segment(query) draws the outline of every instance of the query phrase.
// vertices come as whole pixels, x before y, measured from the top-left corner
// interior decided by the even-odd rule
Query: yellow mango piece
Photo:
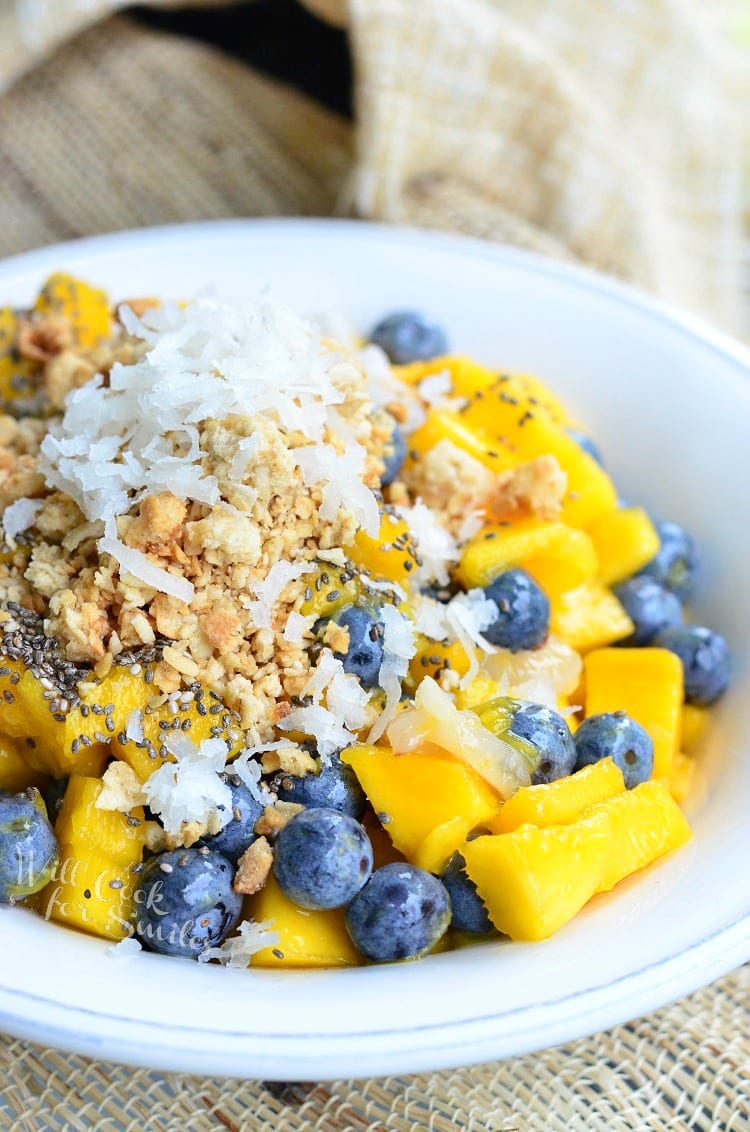
[[[696,705],[685,703],[682,707],[681,732],[681,745],[683,750],[689,754],[697,746],[704,734],[711,714],[707,708]]]
[[[368,809],[362,820],[362,824],[367,834],[373,849],[373,868],[377,869],[386,864],[405,861],[404,855],[396,849],[383,827],[374,815]]]
[[[22,662],[0,657],[0,694],[2,698],[2,729],[10,737],[24,741],[24,756],[29,765],[38,771],[60,778],[75,773],[96,776],[102,772],[108,755],[108,745],[96,739],[96,732],[105,733],[104,724],[81,705],[64,712],[53,711],[55,700],[32,672]]]
[[[601,580],[608,585],[613,585],[631,576],[653,559],[660,547],[660,540],[657,531],[645,510],[639,507],[616,508],[600,516],[592,525],[589,532],[593,540],[599,560]]]
[[[426,675],[436,679],[445,669],[451,669],[462,676],[469,670],[469,659],[463,646],[458,641],[450,642],[437,642],[425,637],[419,637],[416,652],[409,665],[409,679],[412,687],[416,688]]]
[[[639,870],[690,840],[692,835],[686,819],[671,795],[667,785],[660,781],[649,781],[600,803],[589,812],[605,811],[611,823],[611,847],[604,860],[602,876],[596,892],[607,892],[626,877]]]
[[[597,763],[587,766],[573,774],[549,783],[520,788],[502,807],[496,817],[490,820],[487,827],[494,833],[508,833],[526,824],[542,827],[554,825],[568,825],[575,821],[591,806],[625,790],[623,774],[610,757]]]
[[[153,693],[153,686],[146,683],[144,672],[133,674],[126,666],[113,666],[96,691],[96,698],[100,705],[113,705],[111,739],[113,755],[129,764],[141,781],[145,781],[165,761],[172,761],[164,741],[169,732],[167,725],[173,730],[188,734],[196,744],[213,737],[223,738],[227,742],[230,758],[244,747],[244,737],[235,714],[229,711],[219,698],[214,698],[205,688],[194,694],[194,699],[187,703],[178,703],[176,712],[172,711],[168,702],[154,708],[146,706]],[[139,743],[127,737],[127,720],[136,708],[142,711],[143,740]],[[213,736],[212,730],[220,727],[220,734]]]
[[[303,576],[306,587],[306,596],[299,611],[304,617],[312,616],[317,619],[331,616],[342,609],[355,604],[362,594],[362,586],[358,576],[352,577],[340,567],[326,564]]]
[[[11,405],[16,401],[33,396],[36,391],[35,375],[41,372],[40,365],[28,359],[22,358],[17,349],[17,341],[19,325],[17,315],[10,307],[0,308],[0,405]]]
[[[113,322],[109,300],[106,293],[64,272],[59,272],[50,276],[43,286],[35,302],[34,311],[41,315],[55,315],[65,317],[71,326],[75,343],[80,348],[93,348],[105,341],[112,335]]]
[[[596,579],[590,579],[577,588],[558,594],[550,593],[551,610],[550,623],[551,632],[572,648],[581,653],[608,645],[628,637],[635,629],[632,621],[619,601],[609,588]]]
[[[524,518],[517,522],[506,524],[488,524],[465,545],[458,569],[458,576],[467,588],[486,586],[502,572],[512,567],[521,567],[529,572],[547,592],[560,592],[572,589],[595,577],[598,570],[598,562],[593,544],[586,532],[573,528],[559,521],[547,521],[535,518]]]
[[[549,937],[573,917],[595,894],[602,874],[602,861],[610,847],[610,823],[606,814],[593,813],[572,824],[539,828],[525,824],[512,832],[480,837],[466,843],[461,850],[466,862],[466,870],[477,889],[497,930],[516,940],[541,940]]]
[[[417,385],[424,377],[448,371],[452,379],[452,388],[449,395],[464,397],[468,399],[502,394],[516,399],[523,408],[545,413],[552,422],[565,426],[576,424],[560,400],[539,379],[527,374],[508,374],[488,369],[465,355],[448,355],[403,366],[393,366],[395,376],[409,386]]]
[[[465,689],[458,688],[455,693],[455,705],[460,710],[469,709],[494,698],[498,695],[498,683],[490,677],[480,673]]]
[[[518,463],[517,455],[511,446],[498,440],[492,440],[480,429],[467,425],[460,412],[448,410],[431,410],[423,424],[411,434],[404,469],[406,479],[414,466],[425,454],[443,441],[448,441],[455,447],[468,454],[492,472],[498,475],[507,471]]]
[[[683,698],[683,675],[681,662],[675,654],[660,648],[605,648],[589,652],[584,659],[585,697],[586,715],[623,710],[644,727],[654,742],[654,778],[669,778],[674,760],[679,748]]]
[[[516,940],[541,940],[549,937],[573,917],[593,895],[608,891],[625,878],[685,843],[691,836],[687,822],[663,782],[650,782],[616,794],[590,807],[571,824],[540,827],[524,824],[510,832],[477,838],[462,847],[467,869],[497,929]]]
[[[692,789],[695,778],[696,765],[694,759],[684,752],[680,751],[675,757],[668,783],[670,792],[675,801],[681,805],[686,801]]]
[[[414,862],[423,843],[434,830],[455,819],[463,832],[452,848],[457,848],[472,829],[483,824],[497,812],[500,806],[500,797],[479,775],[464,763],[448,754],[431,750],[426,752],[419,751],[397,756],[388,749],[366,745],[355,745],[342,752],[341,759],[353,768],[361,785],[394,845],[410,861]]]
[[[311,911],[294,905],[283,893],[271,874],[260,892],[245,901],[245,915],[252,918],[257,922],[272,921],[272,929],[279,933],[279,943],[273,948],[266,948],[253,955],[249,964],[253,967],[286,967],[299,968],[348,967],[360,965],[363,959],[354,947],[346,928],[343,909],[324,911]]]
[[[142,808],[135,808],[129,816],[136,821],[132,825],[125,814],[96,808],[96,801],[104,786],[99,779],[75,775],[70,778],[54,828],[60,845],[61,860],[56,878],[45,889],[44,915],[96,935],[118,940],[129,934],[128,927],[133,909],[133,894],[136,878],[132,867],[141,861],[145,838]]]
[[[395,581],[408,590],[410,583],[410,574],[416,564],[417,552],[406,522],[402,519],[388,512],[384,512],[381,518],[380,532],[376,538],[371,537],[362,529],[357,533],[354,543],[347,550],[350,561],[376,577]]]
[[[23,754],[24,746],[7,736],[0,734],[0,790],[9,793],[17,793],[31,786],[41,789],[48,783],[48,777],[30,767]]]

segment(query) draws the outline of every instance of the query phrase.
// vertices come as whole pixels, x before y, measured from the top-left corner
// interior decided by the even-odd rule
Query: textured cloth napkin
[[[747,58],[733,47],[727,27],[737,0],[432,0],[308,0],[311,10],[348,28],[355,73],[355,123],[352,161],[339,122],[334,127],[304,110],[290,88],[271,84],[261,109],[256,105],[257,78],[238,74],[233,61],[157,45],[153,33],[129,55],[107,47],[133,35],[121,20],[106,24],[106,43],[90,38],[82,61],[75,52],[14,88],[9,85],[63,41],[122,5],[121,0],[0,0],[0,83],[9,90],[0,104],[0,156],[9,155],[14,187],[0,187],[0,200],[12,232],[0,233],[0,251],[52,239],[55,225],[33,226],[26,153],[19,161],[16,146],[36,151],[32,183],[65,235],[144,222],[247,212],[348,211],[370,218],[457,230],[580,260],[634,282],[734,329],[742,329],[743,162],[747,156]],[[230,146],[238,159],[218,191],[212,146],[194,148],[195,135],[210,131],[214,147]],[[285,174],[256,196],[245,182],[249,168],[267,161]],[[132,207],[131,194],[150,192],[155,170],[147,167],[150,141],[159,150],[160,190],[148,208]],[[124,136],[102,127],[112,116],[130,125]],[[99,189],[112,197],[105,212],[90,204]],[[68,200],[77,173],[84,175],[86,192]],[[185,113],[158,98],[167,84]],[[272,137],[260,137],[268,117],[273,118]],[[63,130],[60,139],[51,137],[53,121]]]

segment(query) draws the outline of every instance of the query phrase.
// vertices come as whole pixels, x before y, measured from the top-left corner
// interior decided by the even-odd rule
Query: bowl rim
[[[530,1007],[518,1007],[502,1017],[516,1020],[549,1006],[573,1012],[554,1028],[530,1018],[524,1032],[512,1028],[500,1036],[493,1027],[499,1016],[494,1012],[454,1021],[385,1029],[305,1035],[310,1044],[319,1036],[330,1050],[325,1075],[320,1073],[320,1053],[305,1052],[299,1031],[273,1034],[255,1030],[221,1031],[225,1038],[247,1043],[233,1057],[231,1047],[222,1048],[223,1065],[215,1056],[202,1056],[178,1040],[180,1035],[206,1035],[206,1027],[148,1023],[152,1042],[144,1046],[144,1019],[66,1005],[51,998],[0,985],[0,1026],[12,1034],[38,1042],[51,1042],[80,1053],[166,1069],[206,1071],[219,1075],[247,1074],[250,1065],[268,1079],[286,1076],[275,1069],[281,1057],[274,1047],[297,1043],[295,1062],[298,1078],[304,1076],[306,1064],[317,1079],[342,1075],[366,1075],[454,1066],[457,1047],[468,1049],[471,1062],[526,1052],[557,1041],[569,1040],[622,1021],[624,1003],[630,1018],[700,987],[750,958],[750,910],[686,948],[607,982]],[[284,237],[370,240],[400,246],[441,248],[545,276],[584,292],[604,296],[674,330],[733,363],[735,393],[750,405],[750,348],[692,314],[590,268],[549,259],[537,253],[465,236],[401,226],[340,219],[262,219],[216,220],[136,229],[67,241],[0,260],[0,287],[17,273],[48,270],[53,258],[74,270],[77,261],[91,255],[102,257],[116,249],[234,236]],[[415,1038],[409,1049],[389,1048],[389,1042],[406,1034]],[[305,972],[287,971],[284,978],[304,978]],[[108,1035],[101,1032],[103,1022],[113,1029]],[[148,961],[162,962],[162,957],[148,955]],[[28,1009],[19,1014],[19,999]],[[438,967],[443,956],[429,960]],[[373,1049],[359,1048],[370,1041]]]

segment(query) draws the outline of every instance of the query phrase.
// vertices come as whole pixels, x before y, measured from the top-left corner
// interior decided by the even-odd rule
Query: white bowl
[[[227,295],[250,297],[268,283],[274,296],[305,312],[338,309],[363,330],[391,308],[422,307],[447,328],[453,347],[501,367],[535,372],[561,393],[597,438],[624,498],[643,502],[655,516],[683,522],[700,541],[705,561],[694,616],[727,635],[736,661],[733,686],[715,714],[702,758],[708,788],[692,816],[695,840],[669,860],[591,905],[550,941],[539,944],[494,943],[406,964],[338,971],[236,971],[144,954],[122,963],[109,956],[106,943],[48,923],[26,911],[0,906],[0,1026],[14,1035],[96,1056],[167,1069],[271,1079],[318,1079],[428,1070],[513,1055],[568,1040],[624,1021],[690,992],[750,958],[750,893],[744,876],[750,853],[750,755],[745,714],[749,689],[750,607],[745,590],[750,574],[750,354],[739,345],[638,293],[590,272],[465,239],[357,223],[318,221],[244,221],[187,226],[107,236],[40,251],[0,263],[0,302],[27,303],[48,271],[66,268],[106,287],[118,298],[142,294],[190,295],[210,282]]]

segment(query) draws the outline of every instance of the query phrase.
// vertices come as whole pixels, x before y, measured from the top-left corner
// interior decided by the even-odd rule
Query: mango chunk
[[[634,625],[624,608],[609,588],[596,579],[590,579],[575,589],[559,594],[551,593],[550,631],[572,648],[581,653],[606,646],[629,636],[634,630]]]
[[[696,705],[685,703],[682,708],[681,733],[681,745],[683,750],[688,753],[694,750],[704,734],[711,714],[707,708]]]
[[[502,807],[499,813],[487,824],[492,833],[508,833],[525,824],[541,827],[572,824],[591,806],[625,790],[623,774],[610,757],[597,763],[587,766],[575,773],[550,783],[520,788]]]
[[[510,524],[488,524],[465,545],[458,569],[458,576],[467,588],[486,586],[502,572],[512,567],[521,567],[529,572],[547,592],[563,592],[577,587],[596,576],[598,569],[598,561],[592,540],[586,533],[558,521],[547,521],[534,518],[526,518]]]
[[[451,669],[462,677],[469,669],[469,659],[462,644],[458,641],[448,642],[434,641],[420,635],[417,639],[417,650],[409,665],[409,682],[415,689],[426,675],[436,679],[445,669]]]
[[[371,537],[362,528],[358,533],[353,544],[347,552],[351,562],[377,577],[396,582],[407,590],[410,585],[410,574],[417,562],[418,556],[415,545],[405,520],[387,511],[382,514],[379,535],[375,538]]]
[[[693,787],[696,771],[695,761],[690,755],[680,751],[675,757],[668,782],[670,792],[675,801],[680,805],[686,801]]]
[[[10,307],[0,308],[0,405],[12,406],[13,402],[32,397],[36,391],[35,375],[39,373],[41,368],[38,363],[22,357],[17,348],[19,321],[17,315]]]
[[[607,892],[625,878],[687,842],[692,836],[687,820],[672,797],[666,784],[660,781],[649,781],[595,806],[589,813],[605,810],[611,823],[611,847],[604,860],[602,875],[597,892]]]
[[[540,828],[525,824],[512,832],[481,837],[466,843],[462,850],[466,863],[466,871],[475,884],[496,929],[516,940],[541,940],[549,937],[573,917],[595,895],[602,871],[602,862],[610,845],[610,825],[606,815],[594,814],[567,826],[562,825]]]
[[[136,877],[132,868],[141,861],[145,839],[143,808],[135,808],[129,816],[116,812],[96,809],[96,801],[104,787],[98,779],[75,775],[70,778],[56,822],[55,832],[60,844],[61,859],[57,876],[45,889],[44,916],[106,938],[118,940],[129,934],[129,925],[133,909],[133,894]]]
[[[479,673],[465,689],[458,688],[455,693],[455,705],[460,710],[472,708],[494,698],[498,695],[498,682],[485,674]]]
[[[573,917],[595,895],[609,890],[625,878],[685,843],[691,836],[687,822],[663,782],[650,782],[612,796],[588,808],[574,823],[539,828],[525,823],[511,832],[479,837],[462,847],[467,869],[497,929],[515,940],[541,940],[549,937]]]
[[[30,767],[60,779],[74,773],[96,776],[102,773],[108,754],[107,742],[96,737],[107,735],[104,723],[82,704],[70,709],[57,710],[56,697],[21,661],[0,657],[0,694],[2,698],[2,730],[11,737],[25,741],[24,756]]]
[[[281,891],[271,874],[263,888],[255,896],[248,898],[245,904],[245,915],[259,922],[272,921],[272,930],[279,932],[279,943],[273,948],[265,948],[252,956],[250,965],[254,967],[291,967],[295,968],[348,967],[360,965],[362,961],[350,938],[346,928],[343,908],[326,911],[311,911],[294,905]]]
[[[585,697],[585,715],[623,710],[644,727],[654,742],[654,778],[669,778],[674,760],[679,748],[683,698],[683,675],[681,662],[675,654],[660,648],[605,648],[589,652],[584,659]]]
[[[554,423],[564,426],[576,424],[560,400],[538,379],[531,375],[518,373],[508,374],[488,369],[465,355],[448,355],[424,361],[394,367],[394,375],[407,385],[416,386],[424,377],[448,371],[452,380],[452,387],[449,395],[465,397],[470,400],[493,395],[497,397],[514,398],[524,410],[528,409],[543,413]]]
[[[657,531],[645,510],[639,507],[616,508],[599,517],[590,528],[590,533],[595,545],[600,565],[600,579],[608,585],[613,585],[631,576],[653,559],[659,549],[660,541]]]
[[[48,780],[47,776],[31,768],[24,756],[24,746],[5,735],[0,734],[0,791],[11,793],[17,793],[32,785],[40,789],[45,786]]]
[[[472,830],[488,821],[500,808],[500,796],[470,767],[444,752],[426,750],[398,756],[385,748],[357,744],[342,752],[341,759],[353,768],[362,787],[395,847],[412,863],[417,863],[418,856],[423,868],[427,859],[439,868]],[[440,835],[419,855],[426,840],[433,832],[449,823],[455,823]],[[443,860],[435,862],[435,857],[443,854]]]
[[[468,426],[460,413],[455,411],[434,409],[430,412],[425,422],[410,435],[405,471],[407,477],[414,464],[442,441],[447,441],[476,460],[495,474],[505,473],[519,462],[513,447],[499,440],[492,440],[481,430]]]
[[[300,609],[301,614],[306,617],[312,616],[318,619],[330,617],[340,610],[357,603],[363,592],[361,583],[358,575],[351,576],[351,572],[346,571],[340,567],[326,564],[303,576],[306,584],[305,598]]]
[[[40,315],[57,315],[66,318],[71,326],[75,344],[82,348],[93,348],[105,341],[111,336],[113,324],[110,304],[106,293],[64,272],[59,272],[50,276],[44,284],[35,302],[34,311]]]

